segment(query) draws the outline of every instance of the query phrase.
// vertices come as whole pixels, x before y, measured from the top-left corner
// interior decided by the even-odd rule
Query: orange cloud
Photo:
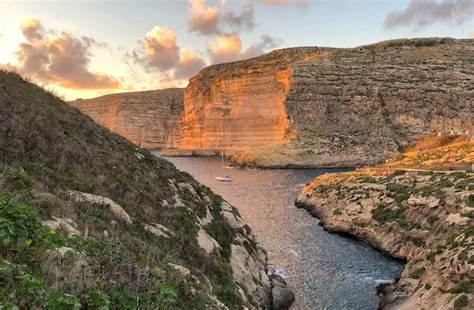
[[[242,43],[239,37],[235,35],[223,35],[208,43],[208,51],[212,64],[227,62],[236,60],[239,58],[242,47]]]
[[[207,50],[212,63],[214,64],[228,62],[255,57],[264,53],[269,49],[274,48],[281,44],[281,40],[274,38],[266,34],[261,36],[261,41],[255,43],[242,52],[242,43],[240,38],[235,35],[226,35],[220,36],[215,40],[209,42]]]
[[[46,31],[38,19],[28,19],[21,22],[21,30],[27,42],[20,43],[17,53],[17,58],[19,62],[19,70],[23,73],[29,75],[38,80],[45,83],[55,83],[60,86],[73,89],[109,89],[118,88],[120,84],[117,79],[104,74],[93,73],[88,70],[91,55],[90,48],[98,42],[88,37],[75,38],[72,34],[64,32],[58,35],[51,31]]]

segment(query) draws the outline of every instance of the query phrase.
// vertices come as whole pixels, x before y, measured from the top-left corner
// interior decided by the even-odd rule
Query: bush
[[[42,227],[40,219],[36,209],[30,205],[17,202],[8,194],[0,192],[0,246],[6,247],[13,246],[20,244],[29,245],[37,238]]]
[[[70,294],[56,293],[52,293],[48,295],[45,305],[45,308],[53,310],[61,310],[66,309],[73,310],[80,309],[82,308],[81,304],[79,300],[76,296]]]
[[[465,295],[461,295],[455,300],[454,304],[454,308],[455,310],[460,309],[468,305],[468,297]]]

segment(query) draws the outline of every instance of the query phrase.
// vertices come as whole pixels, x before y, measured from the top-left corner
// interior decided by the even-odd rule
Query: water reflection
[[[321,169],[279,170],[221,169],[221,160],[217,158],[167,158],[180,169],[191,174],[200,182],[210,187],[238,209],[244,219],[253,230],[260,244],[268,251],[269,263],[283,275],[296,295],[295,309],[377,309],[378,299],[375,293],[375,288],[379,283],[393,280],[401,272],[403,265],[385,257],[380,253],[359,242],[333,234],[325,232],[310,215],[294,206],[294,201],[302,187],[316,176],[324,173],[338,171]],[[231,183],[217,182],[214,177],[223,174],[231,174],[235,180]]]

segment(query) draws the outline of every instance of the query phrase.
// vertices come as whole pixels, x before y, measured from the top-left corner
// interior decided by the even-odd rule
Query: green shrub
[[[80,309],[83,307],[82,306],[79,300],[76,296],[69,294],[57,293],[55,292],[48,295],[45,303],[45,307],[46,309],[57,310],[67,310],[65,309],[72,310]]]
[[[472,292],[474,289],[474,283],[468,282],[461,282],[452,287],[449,291],[449,292],[453,294],[468,293]]]
[[[465,295],[460,295],[455,301],[453,307],[454,305],[454,310],[460,309],[468,305],[468,297]]]
[[[404,220],[405,218],[404,210],[402,208],[398,207],[392,207],[388,205],[384,204],[379,204],[376,208],[372,210],[372,217],[377,221],[380,223],[384,223],[386,222],[400,220]]]
[[[26,175],[23,169],[8,167],[6,170],[5,174],[8,180],[15,184],[16,189],[23,189],[31,187],[33,183],[31,179]]]
[[[9,246],[21,244],[30,245],[35,240],[36,240],[42,227],[42,225],[36,209],[30,205],[17,202],[8,194],[0,192],[0,246],[8,247]]]
[[[110,299],[108,295],[99,289],[97,288],[88,288],[85,293],[84,297],[85,303],[87,307],[88,308],[100,310],[105,310],[109,309],[110,305]]]

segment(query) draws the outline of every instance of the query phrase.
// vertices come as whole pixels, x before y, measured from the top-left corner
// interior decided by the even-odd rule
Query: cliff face
[[[474,304],[474,293],[472,269],[474,262],[474,186],[474,174],[465,172],[414,171],[414,168],[426,168],[433,164],[438,169],[457,167],[470,168],[465,158],[473,159],[474,149],[474,142],[467,140],[465,136],[447,137],[453,142],[428,151],[418,147],[419,152],[418,156],[411,156],[411,151],[383,166],[379,167],[361,169],[354,172],[321,176],[305,186],[296,203],[320,219],[322,225],[328,230],[350,234],[391,255],[406,260],[407,264],[399,280],[392,286],[387,286],[381,290],[384,296],[381,303],[382,308],[391,309],[451,309],[472,308]],[[408,165],[411,169],[407,171],[396,169]],[[438,144],[441,139],[430,139]]]
[[[171,135],[169,141],[169,147],[193,150],[222,150],[229,155],[240,151],[254,148],[284,140],[288,135],[288,118],[285,106],[285,100],[290,88],[290,81],[292,74],[290,64],[296,61],[318,57],[328,53],[318,48],[299,48],[276,51],[266,55],[245,61],[219,65],[208,67],[192,78],[184,94],[184,111],[179,123]]]
[[[167,89],[163,90],[136,92],[106,95],[98,98],[84,100],[80,99],[68,103],[77,108],[85,114],[93,118],[96,122],[114,132],[126,138],[130,141],[143,148],[150,149],[160,149],[166,144],[170,130],[177,118],[183,110],[183,89]]]
[[[474,71],[473,55],[474,51],[474,40],[434,39],[414,39],[389,41],[351,49],[296,48],[276,51],[254,59],[208,67],[192,79],[185,92],[184,113],[169,140],[169,146],[184,149],[214,149],[234,153],[244,151],[234,158],[236,164],[273,167],[298,166],[348,166],[370,164],[383,161],[399,151],[422,135],[435,131],[460,131],[469,129],[472,124],[474,109],[472,98],[474,94],[472,86]]]
[[[14,74],[0,71],[0,157],[0,292],[0,308],[27,309],[94,309],[98,308],[125,309],[241,309],[271,309],[272,297],[282,295],[281,280],[274,285],[267,272],[265,251],[259,248],[251,231],[234,208],[206,187],[201,185],[188,174],[179,171],[170,163],[157,157],[103,128],[59,99]]]

